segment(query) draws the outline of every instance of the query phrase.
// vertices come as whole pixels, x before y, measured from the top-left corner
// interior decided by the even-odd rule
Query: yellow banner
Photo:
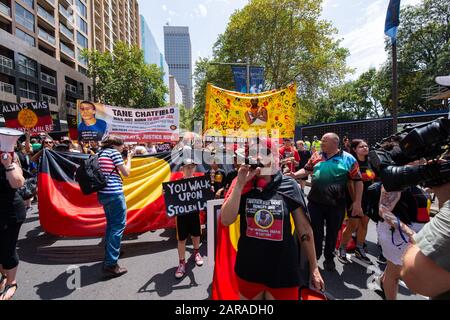
[[[296,89],[296,85],[292,84],[283,90],[265,92],[258,94],[245,94],[237,92],[225,90],[214,86],[208,83],[206,98],[205,127],[204,135],[218,137],[218,136],[239,137],[252,137],[257,134],[262,135],[266,135],[272,138],[293,138],[295,130],[295,117],[297,106]]]

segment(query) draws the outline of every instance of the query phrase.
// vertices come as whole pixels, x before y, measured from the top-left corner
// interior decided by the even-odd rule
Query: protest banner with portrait
[[[260,94],[245,94],[237,92],[225,90],[208,84],[207,89],[206,100],[205,121],[204,134],[209,137],[254,137],[258,134],[273,138],[290,138],[294,137],[297,105],[296,84],[292,84],[285,89],[259,93]]]
[[[14,104],[6,104],[2,106],[2,113],[5,119],[5,127],[11,128],[23,131],[28,131],[32,134],[37,133],[49,132],[53,131],[53,123],[48,102],[28,102],[30,103]]]
[[[214,195],[209,177],[203,176],[198,177],[163,183],[164,197],[166,205],[167,216],[170,217],[180,216],[196,212],[205,211],[207,207],[207,201],[214,199]]]
[[[165,142],[178,140],[179,136],[179,111],[178,107],[157,108],[147,109],[139,109],[123,108],[85,101],[78,100],[77,109],[78,138],[82,141],[99,141],[109,134],[117,135],[127,142]]]

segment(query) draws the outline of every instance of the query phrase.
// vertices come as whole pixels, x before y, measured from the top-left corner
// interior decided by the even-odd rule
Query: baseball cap
[[[194,159],[188,158],[186,159],[184,159],[183,162],[182,166],[195,165],[197,164],[192,160]]]

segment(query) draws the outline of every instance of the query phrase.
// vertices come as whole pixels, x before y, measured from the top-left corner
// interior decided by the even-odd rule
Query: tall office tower
[[[112,52],[115,42],[122,41],[130,45],[136,45],[140,46],[140,38],[139,9],[137,0],[91,0],[92,10],[91,22],[92,28],[92,39],[93,49],[103,52],[106,51]]]
[[[166,60],[169,66],[170,75],[173,75],[176,79],[180,87],[183,94],[183,104],[188,108],[192,108],[193,104],[192,87],[192,61],[191,44],[189,32],[189,27],[169,26],[164,26],[164,32],[165,54]]]
[[[142,15],[140,16],[141,22],[141,47],[144,53],[144,57],[145,63],[150,64],[156,64],[164,73],[163,80],[166,86],[169,88],[169,68],[165,58],[158,46],[155,39],[153,34],[145,20],[145,19]],[[166,101],[169,99],[166,97]]]
[[[65,117],[67,113],[75,114],[75,103],[77,99],[90,99],[90,94],[92,81],[85,76],[87,65],[85,60],[79,56],[82,48],[90,48],[90,32],[89,23],[90,19],[89,4],[90,0],[0,0],[0,104],[20,103],[34,101],[48,101],[54,120],[59,120],[59,116]],[[58,126],[60,121],[55,121]]]

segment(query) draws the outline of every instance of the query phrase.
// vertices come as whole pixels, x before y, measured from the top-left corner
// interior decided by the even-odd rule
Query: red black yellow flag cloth
[[[106,221],[103,209],[97,199],[97,194],[83,195],[73,176],[81,160],[85,159],[87,155],[76,153],[63,153],[45,150],[41,160],[38,182],[39,212],[41,225],[46,232],[59,236],[82,237],[89,237],[102,236],[105,231]],[[149,156],[135,157],[132,161],[132,168],[130,176],[123,179],[123,183],[127,206],[127,220],[125,233],[141,233],[152,230],[175,227],[175,220],[167,217],[163,194],[162,183],[180,179],[183,173],[179,171],[181,160],[181,154],[175,158],[171,153],[167,152]],[[201,164],[196,167],[198,172],[206,172],[207,167]]]

